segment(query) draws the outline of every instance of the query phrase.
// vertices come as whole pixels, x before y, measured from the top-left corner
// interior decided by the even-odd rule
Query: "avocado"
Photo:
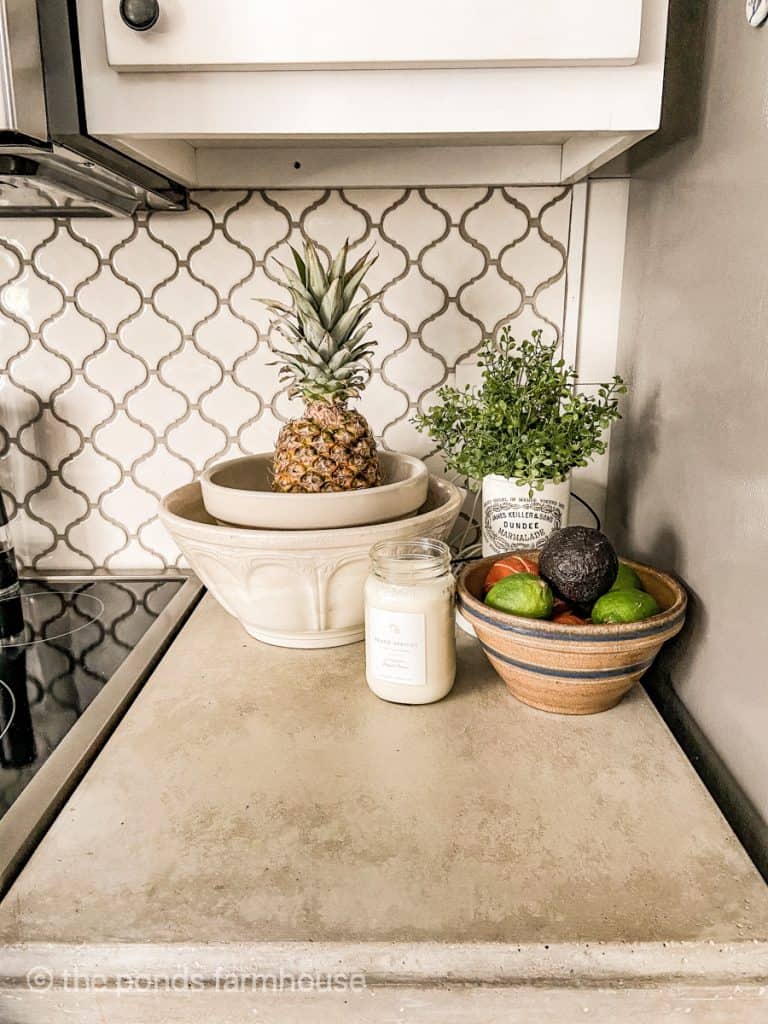
[[[598,530],[581,526],[573,526],[554,531],[544,544],[539,559],[539,574],[548,582],[555,593],[564,599],[580,606],[589,606],[610,589],[616,579],[619,565],[617,555],[607,538]]]

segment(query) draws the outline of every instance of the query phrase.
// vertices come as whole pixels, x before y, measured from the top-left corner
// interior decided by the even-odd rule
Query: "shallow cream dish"
[[[380,451],[379,456],[383,482],[379,487],[339,492],[326,492],[314,494],[278,493],[271,489],[272,453],[261,453],[219,463],[206,470],[201,478],[202,499],[208,513],[220,522],[246,527],[276,529],[336,529],[391,521],[415,512],[426,501],[429,474],[422,460],[405,454]]]

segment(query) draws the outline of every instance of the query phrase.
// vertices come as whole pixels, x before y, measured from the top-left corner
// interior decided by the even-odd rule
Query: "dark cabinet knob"
[[[160,13],[158,0],[120,0],[120,14],[123,21],[130,28],[137,31],[145,31],[152,28],[156,24]]]

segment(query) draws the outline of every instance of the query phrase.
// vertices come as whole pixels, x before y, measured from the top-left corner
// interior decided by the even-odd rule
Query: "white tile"
[[[6,367],[13,357],[22,351],[30,342],[30,336],[29,329],[24,325],[0,314],[0,366]]]
[[[199,190],[194,193],[192,200],[193,205],[202,207],[212,215],[216,224],[221,224],[229,213],[248,200],[249,194],[246,190]]]
[[[343,196],[354,205],[364,210],[369,216],[373,224],[379,224],[385,212],[402,200],[406,193],[406,189],[343,189]]]
[[[103,493],[118,483],[121,477],[120,468],[110,459],[95,450],[92,442],[88,440],[80,452],[61,466],[61,478],[67,484],[84,492],[92,502],[97,502]]]
[[[503,191],[506,196],[524,205],[529,210],[531,217],[538,217],[545,206],[552,203],[564,195],[569,201],[570,189],[560,186],[541,186],[509,187],[505,186]]]
[[[239,386],[231,377],[227,376],[213,391],[205,395],[201,401],[200,408],[206,418],[223,427],[228,436],[236,435],[240,427],[259,416],[262,410],[262,403],[253,393]]]
[[[94,250],[72,236],[64,229],[60,229],[52,239],[36,250],[34,258],[34,265],[39,272],[62,286],[68,295],[73,294],[76,286],[97,272],[99,265],[99,260]]]
[[[44,464],[20,450],[15,443],[7,449],[0,460],[0,485],[7,494],[11,494],[16,504],[25,502],[29,494],[44,484],[48,474]],[[12,510],[8,508],[9,515]]]
[[[486,202],[469,212],[464,219],[463,226],[468,236],[485,246],[492,258],[496,258],[501,249],[516,240],[525,236],[529,229],[529,220],[526,209],[520,207],[509,201],[501,190],[493,190]]]
[[[364,282],[364,286],[369,293],[379,291],[388,284],[404,274],[409,264],[405,253],[399,248],[382,237],[377,231],[373,231],[366,239],[351,250],[350,255],[350,262],[359,258],[368,249],[373,245],[376,261],[366,274]]]
[[[57,416],[78,429],[86,436],[90,436],[95,428],[106,421],[114,412],[115,404],[113,399],[91,385],[82,375],[78,373],[64,389],[54,397],[53,408]]]
[[[161,316],[149,305],[144,305],[139,314],[120,327],[118,334],[122,346],[143,361],[149,369],[156,369],[161,361],[177,350],[183,343],[183,336],[180,328]]]
[[[48,402],[53,392],[67,382],[72,374],[71,366],[65,359],[49,351],[37,340],[33,340],[31,345],[22,354],[15,358],[9,368],[10,375],[16,384],[33,392],[44,402]]]
[[[263,193],[264,199],[275,206],[290,221],[297,222],[308,208],[321,201],[326,194],[326,190],[314,189],[270,189]],[[254,197],[258,194],[254,193]]]
[[[520,310],[523,299],[520,289],[500,276],[495,266],[491,267],[483,277],[461,290],[458,301],[462,308],[478,319],[487,333],[494,333],[497,325]]]
[[[167,283],[160,286],[154,296],[154,305],[159,312],[180,325],[185,334],[191,334],[195,327],[215,311],[218,304],[218,297],[212,288],[194,279],[186,268],[182,267],[177,276]]]
[[[526,238],[505,250],[501,256],[500,263],[502,271],[524,286],[526,294],[530,296],[541,282],[553,280],[564,274],[565,268],[565,253],[544,240],[537,232],[531,232]]]
[[[199,472],[212,460],[227,448],[227,436],[223,429],[206,422],[197,411],[193,410],[185,421],[169,431],[167,437],[167,446],[170,451],[188,460]]]
[[[218,229],[212,239],[193,252],[189,260],[189,266],[191,273],[213,287],[220,297],[227,297],[232,288],[248,278],[254,267],[254,261],[251,255],[241,247],[228,240]]]
[[[386,312],[382,307],[380,303],[376,303],[369,312],[365,322],[371,322],[371,327],[369,333],[371,338],[377,342],[377,346],[372,356],[371,360],[373,367],[380,368],[384,360],[390,355],[407,344],[409,338],[407,325]]]
[[[380,374],[374,374],[362,395],[354,404],[367,419],[376,437],[380,438],[388,425],[406,414],[409,404],[407,396],[399,388],[384,380]]]
[[[347,239],[352,247],[364,238],[367,232],[367,221],[360,211],[344,200],[339,192],[333,191],[323,203],[311,209],[303,221],[303,229],[310,239],[321,245],[333,256]]]
[[[279,431],[282,425],[282,421],[277,419],[269,408],[265,408],[257,420],[242,429],[239,435],[240,445],[245,452],[254,454],[273,450],[276,442]]]
[[[414,342],[385,362],[382,371],[385,379],[405,391],[408,395],[416,397],[424,391],[443,382],[447,375],[447,368],[443,361]]]
[[[446,212],[452,225],[458,225],[463,217],[469,209],[482,202],[490,190],[484,187],[442,187],[440,188],[428,188],[424,190],[425,197]]]
[[[267,308],[262,300],[266,299],[290,306],[290,294],[284,287],[268,276],[263,268],[257,267],[247,281],[233,289],[229,300],[231,309],[239,316],[266,335],[276,315]]]
[[[211,319],[202,324],[196,332],[197,347],[220,363],[227,371],[231,371],[236,362],[258,345],[258,333],[252,324],[246,323],[226,306],[222,306]]]
[[[56,469],[64,459],[76,452],[81,445],[81,439],[78,432],[58,419],[49,409],[43,409],[39,419],[21,429],[19,436],[20,443],[28,453],[41,459],[52,469]]]
[[[427,249],[420,261],[422,272],[444,286],[454,298],[461,286],[482,274],[486,266],[486,259],[480,250],[464,240],[456,228],[452,228],[448,236],[442,241]]]
[[[157,435],[162,435],[170,425],[184,416],[189,408],[189,402],[183,395],[167,386],[155,376],[151,376],[141,388],[130,395],[126,402],[126,408],[130,415],[144,424]]]
[[[70,228],[73,233],[88,244],[95,247],[103,259],[108,259],[115,248],[133,234],[135,229],[135,223],[129,218],[114,217],[101,219],[87,218],[72,218],[69,222]]]
[[[109,492],[102,501],[101,506],[108,516],[117,520],[126,527],[130,534],[135,534],[142,524],[153,519],[157,511],[157,499],[155,495],[136,485],[132,479],[126,477],[116,489]]]
[[[448,365],[452,367],[461,355],[474,349],[482,342],[483,332],[478,324],[459,311],[455,303],[451,303],[446,311],[426,324],[421,333],[421,338],[424,345],[442,356]]]
[[[102,325],[84,315],[77,309],[74,301],[69,298],[61,312],[43,326],[41,335],[47,346],[56,351],[70,361],[75,369],[82,367],[87,357],[100,349],[106,340],[106,334]]]
[[[191,482],[194,477],[195,473],[191,466],[185,461],[169,452],[163,441],[151,454],[138,460],[134,467],[133,474],[138,484],[155,494],[161,496],[175,489]]]
[[[64,307],[64,297],[61,290],[37,275],[31,267],[25,267],[23,273],[5,286],[0,293],[0,300],[7,311],[24,322],[33,331],[39,330],[41,325]]]
[[[55,234],[56,228],[55,222],[51,219],[34,217],[35,218],[3,218],[2,224],[3,244],[13,248],[23,259],[31,259],[37,247]]]
[[[123,547],[128,539],[128,535],[126,530],[110,522],[97,510],[92,510],[86,519],[72,528],[68,533],[68,542],[77,550],[87,552],[94,560],[97,565],[103,565],[111,554]]]
[[[42,403],[38,397],[18,387],[9,376],[0,376],[0,415],[3,426],[9,437],[16,438],[22,428],[37,417],[42,407]]]
[[[139,310],[142,302],[141,294],[136,288],[119,279],[109,266],[103,266],[94,279],[79,287],[75,294],[79,307],[107,327],[108,332],[114,333],[119,325]]]
[[[416,267],[411,267],[406,277],[392,285],[385,293],[380,301],[385,311],[396,316],[410,325],[413,330],[418,330],[429,317],[433,316],[447,306],[447,297],[444,290],[426,279]]]
[[[95,430],[93,438],[97,450],[116,461],[121,467],[130,468],[137,459],[151,451],[154,446],[154,439],[150,430],[134,421],[124,412],[118,411],[113,419]]]
[[[381,230],[385,236],[405,247],[412,258],[416,258],[427,245],[437,240],[446,232],[448,225],[448,217],[427,202],[414,189],[405,201],[392,210],[386,213],[382,220]]]
[[[112,261],[113,267],[119,275],[138,287],[145,296],[149,296],[160,283],[171,278],[175,274],[178,264],[177,258],[169,248],[162,245],[150,236],[146,229],[142,228],[137,233],[135,237],[117,249]]]
[[[167,558],[160,554],[151,552],[145,545],[132,538],[123,549],[107,557],[105,563],[106,568],[112,572],[120,572],[139,569],[149,571],[164,568],[167,564]]]
[[[60,479],[54,477],[43,489],[33,494],[29,501],[29,507],[32,513],[53,526],[56,531],[62,533],[71,524],[78,519],[86,515],[88,511],[88,502],[83,496],[64,484]]]
[[[434,446],[428,437],[419,432],[411,422],[410,415],[408,419],[399,419],[385,430],[382,439],[386,448],[392,451],[397,451],[423,458]]]
[[[213,220],[208,212],[192,207],[183,214],[156,212],[150,215],[147,222],[147,229],[152,237],[167,244],[172,251],[182,260],[186,260],[193,249],[211,236],[214,229]]]
[[[162,364],[158,372],[161,381],[176,389],[186,396],[190,402],[197,402],[202,394],[221,380],[223,375],[220,367],[216,362],[189,344]]]
[[[237,364],[234,373],[234,378],[237,383],[246,389],[264,396],[268,402],[276,392],[285,385],[280,382],[279,373],[279,356],[262,341],[258,348]]]
[[[111,343],[107,348],[89,360],[83,372],[88,381],[100,387],[118,402],[123,401],[126,395],[145,381],[148,376],[147,368],[139,359],[120,348],[117,344]]]
[[[290,233],[290,218],[285,210],[277,209],[272,205],[259,193],[252,193],[247,202],[231,211],[225,219],[226,231],[236,240],[245,246],[253,255],[256,261],[263,262],[268,251],[273,247],[281,243]]]
[[[4,244],[0,243],[0,288],[13,278],[18,275],[21,269],[21,263],[16,253]]]
[[[172,567],[178,564],[183,565],[184,563],[180,552],[160,521],[156,518],[151,522],[141,527],[138,534],[138,539],[142,546],[151,553],[162,559],[166,565]]]

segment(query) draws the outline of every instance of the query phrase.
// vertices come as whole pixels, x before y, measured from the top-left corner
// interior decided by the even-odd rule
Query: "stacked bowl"
[[[207,471],[200,480],[175,490],[160,503],[161,520],[201,580],[228,612],[237,618],[252,637],[274,645],[296,648],[334,647],[364,639],[364,588],[370,548],[379,540],[422,536],[446,540],[457,517],[464,497],[461,490],[446,480],[430,475],[421,460],[399,453],[379,452],[383,483],[376,488],[315,494],[282,494],[271,491],[271,452],[220,463]]]

